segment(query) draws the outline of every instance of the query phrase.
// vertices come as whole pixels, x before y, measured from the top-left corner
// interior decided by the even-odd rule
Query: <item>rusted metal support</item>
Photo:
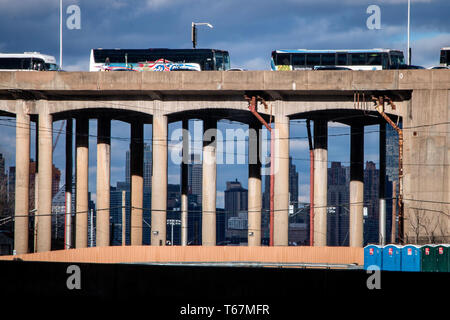
[[[376,97],[372,96],[372,100],[373,100],[375,104],[375,108],[380,114],[397,132],[399,136],[399,166],[398,189],[398,201],[397,199],[398,207],[398,234],[399,242],[403,244],[404,238],[404,214],[403,191],[403,130],[393,121],[390,118],[384,111],[385,103],[389,104],[395,110],[395,105],[393,101],[388,96],[384,96]]]
[[[271,147],[270,168],[270,220],[269,225],[270,233],[269,246],[273,246],[274,224],[274,153],[274,142],[275,138],[272,131],[271,125],[267,123],[257,111],[256,109],[257,101],[261,101],[267,110],[268,106],[265,100],[259,96],[257,97],[253,96],[250,98],[245,95],[244,97],[249,103],[248,107],[250,111],[268,130],[271,134],[271,144],[270,149]],[[271,110],[271,120],[272,118],[272,108]]]

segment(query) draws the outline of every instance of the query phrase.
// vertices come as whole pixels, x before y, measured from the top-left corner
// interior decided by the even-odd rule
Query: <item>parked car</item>
[[[421,66],[413,65],[402,64],[398,66],[397,69],[425,69],[425,68]],[[395,69],[397,68],[393,68],[391,69]]]
[[[313,68],[315,69],[313,70],[353,70],[351,69],[346,67],[334,66],[317,66]]]
[[[432,67],[428,68],[430,69],[450,69],[450,67],[446,66],[434,66]]]

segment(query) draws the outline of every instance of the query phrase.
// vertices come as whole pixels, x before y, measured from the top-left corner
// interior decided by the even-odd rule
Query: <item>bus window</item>
[[[295,67],[304,67],[305,65],[305,54],[301,53],[297,54],[293,54],[292,57],[292,65]]]
[[[338,53],[337,56],[337,65],[348,65],[347,58],[347,53]]]
[[[0,69],[10,70],[11,69],[22,69],[21,60],[23,59],[17,58],[0,58]]]
[[[306,64],[309,66],[315,66],[320,65],[320,54],[316,53],[310,53],[306,55]]]
[[[448,61],[450,57],[449,55],[449,51],[447,50],[441,50],[440,59],[440,64],[443,65],[448,65]]]
[[[382,65],[382,58],[381,53],[368,53],[367,61],[367,65]]]
[[[351,65],[366,65],[366,54],[364,53],[352,53],[351,56]]]
[[[321,65],[328,66],[334,66],[336,63],[336,57],[334,53],[325,53],[323,54],[322,55],[322,61]]]
[[[278,53],[276,56],[276,65],[291,65],[290,56],[290,54],[284,53]]]

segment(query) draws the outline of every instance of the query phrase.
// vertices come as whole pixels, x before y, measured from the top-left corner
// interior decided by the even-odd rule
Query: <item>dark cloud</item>
[[[66,1],[65,6],[76,3],[81,7],[82,21],[82,30],[64,30],[64,65],[75,68],[88,69],[89,49],[97,47],[131,47],[135,48],[156,47],[190,47],[190,25],[192,21],[213,23],[215,29],[199,28],[199,47],[219,47],[230,51],[233,64],[251,68],[268,68],[271,50],[278,48],[353,48],[394,47],[406,49],[406,1],[358,0],[333,1],[329,0],[304,1],[286,0],[251,0],[247,1],[229,0],[211,2],[206,0],[173,0],[169,1],[155,0],[140,1],[110,0],[90,1],[86,0]],[[59,10],[57,1],[49,0],[34,1],[24,0],[20,1],[0,1],[0,51],[40,51],[59,56]],[[438,35],[450,32],[450,23],[447,16],[450,11],[450,4],[447,0],[431,1],[412,1],[412,23],[413,39],[427,33],[435,37],[435,48],[446,45]],[[382,30],[370,30],[366,29],[367,7],[372,4],[380,5],[382,17]],[[436,60],[436,55],[420,54],[416,63],[429,64]]]

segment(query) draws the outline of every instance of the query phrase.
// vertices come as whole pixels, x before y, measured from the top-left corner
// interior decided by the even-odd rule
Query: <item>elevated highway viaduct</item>
[[[75,119],[75,128],[67,127],[67,142],[75,145],[75,154],[67,147],[66,156],[69,165],[75,158],[76,206],[75,248],[87,248],[88,172],[88,147],[89,119],[98,118],[97,151],[97,246],[108,246],[110,242],[109,224],[110,204],[111,120],[127,121],[131,128],[131,245],[142,245],[143,171],[143,124],[152,124],[153,174],[151,244],[157,246],[165,245],[166,234],[168,144],[168,123],[182,121],[185,128],[189,119],[202,119],[204,130],[212,132],[203,144],[202,246],[216,246],[216,142],[210,137],[216,133],[218,120],[229,119],[248,124],[250,129],[260,129],[262,125],[249,110],[249,105],[244,96],[259,96],[267,102],[268,107],[258,103],[257,112],[267,121],[273,121],[275,142],[274,229],[274,246],[288,246],[289,170],[289,135],[290,119],[308,119],[314,124],[314,246],[327,245],[327,174],[328,152],[327,123],[334,121],[351,126],[350,203],[350,247],[363,246],[363,197],[364,126],[376,124],[386,125],[386,121],[375,108],[371,97],[389,97],[394,104],[384,104],[383,111],[403,128],[403,173],[401,194],[404,206],[404,242],[448,241],[450,232],[449,214],[450,74],[447,70],[392,70],[386,71],[256,71],[234,72],[70,72],[0,72],[0,115],[16,117],[15,251],[19,254],[28,252],[30,129],[32,122],[36,122],[38,154],[37,239],[37,252],[51,251],[52,161],[53,121]],[[249,164],[248,203],[249,246],[261,246],[261,161]],[[381,176],[385,174],[384,156],[385,136],[380,129],[380,153]],[[187,197],[186,177],[182,181],[182,197]],[[69,175],[65,181],[70,184],[72,180],[72,170],[65,170]],[[72,129],[76,134],[75,142],[71,141]],[[183,200],[182,213],[188,210]]]

